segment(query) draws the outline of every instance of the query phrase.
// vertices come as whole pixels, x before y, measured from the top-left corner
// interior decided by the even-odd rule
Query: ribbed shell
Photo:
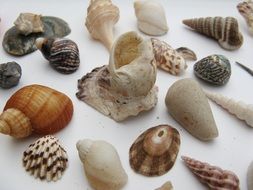
[[[208,56],[195,63],[194,68],[194,72],[196,76],[200,78],[209,83],[216,85],[223,85],[227,83],[231,75],[231,68],[229,60],[224,56],[222,55],[212,55]]]
[[[23,164],[27,172],[28,172],[36,178],[40,178],[42,180],[46,179],[48,181],[56,181],[60,179],[68,164],[68,157],[66,152],[61,146],[59,143],[58,139],[52,136],[48,135],[41,138],[34,142],[33,144],[29,145],[28,149],[23,153]]]
[[[180,136],[177,130],[168,125],[158,125],[160,126],[153,127],[147,130],[138,137],[132,145],[129,152],[129,159],[132,169],[136,172],[146,176],[159,176],[164,174],[170,170],[173,166],[176,160],[180,145]]]
[[[182,156],[182,158],[188,168],[197,176],[200,181],[201,182],[206,185],[212,190],[238,190],[240,189],[239,185],[239,181],[238,177],[234,173],[230,171],[224,170],[218,167],[209,165],[208,163],[201,162],[185,156]]]
[[[183,23],[188,26],[200,33],[201,33],[207,36],[215,39],[218,41],[222,48],[229,50],[234,50],[240,48],[243,43],[243,37],[239,30],[239,28],[238,23],[236,19],[232,17],[225,17],[227,18],[219,17],[208,17],[204,18],[199,18],[183,20]]]
[[[237,5],[237,8],[240,14],[243,16],[247,23],[249,30],[250,34],[253,35],[253,2],[251,0],[247,0],[247,1],[242,2]]]

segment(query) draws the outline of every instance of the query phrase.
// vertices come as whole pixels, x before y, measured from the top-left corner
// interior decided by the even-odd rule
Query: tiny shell
[[[200,181],[201,182],[206,185],[212,190],[238,190],[240,189],[239,184],[239,178],[234,173],[230,171],[224,170],[218,167],[209,165],[208,163],[204,163],[182,155],[182,159],[185,163],[188,168],[197,176]]]
[[[180,135],[178,131],[174,128],[168,125],[158,125],[160,126],[153,127],[147,130],[138,137],[132,145],[129,151],[129,159],[132,169],[136,172],[146,176],[159,176],[164,174],[170,170],[173,166],[176,160],[180,145]]]
[[[247,1],[242,2],[237,5],[237,8],[240,13],[244,18],[246,21],[249,28],[249,32],[252,36],[253,34],[253,2],[251,0],[247,0]]]
[[[160,188],[154,189],[157,190],[173,190],[173,187],[170,181],[167,181],[167,182],[163,184]]]
[[[23,157],[23,164],[27,172],[28,172],[36,178],[40,178],[42,180],[52,181],[56,181],[60,179],[61,178],[63,173],[67,167],[68,165],[68,157],[66,152],[59,143],[58,139],[52,136],[48,135],[43,137],[39,139],[29,146],[29,148],[24,152]]]
[[[211,55],[209,56],[208,56],[195,63],[194,67],[194,71],[195,75],[206,82],[216,85],[223,85],[227,83],[231,75],[231,66],[229,61],[225,56],[221,55]]]
[[[0,64],[0,87],[8,89],[9,88],[16,86],[18,84],[22,74],[22,71],[20,65],[15,62],[7,62],[9,63]]]
[[[252,161],[249,166],[247,172],[247,184],[248,190],[253,190],[253,161]]]

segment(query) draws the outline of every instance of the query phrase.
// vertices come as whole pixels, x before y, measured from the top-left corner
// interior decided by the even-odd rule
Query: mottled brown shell
[[[153,127],[147,130],[138,137],[130,148],[129,155],[130,164],[133,170],[136,172],[146,176],[159,176],[164,174],[170,170],[174,164],[176,160],[180,145],[180,135],[178,131],[174,128],[168,125],[158,125],[160,126]]]

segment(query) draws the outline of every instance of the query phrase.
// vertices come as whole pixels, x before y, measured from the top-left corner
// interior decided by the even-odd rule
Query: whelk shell
[[[164,174],[170,170],[173,166],[176,160],[180,145],[180,135],[178,131],[174,128],[168,125],[158,125],[160,126],[153,127],[147,130],[138,137],[132,145],[129,151],[129,159],[132,169],[136,172],[146,176],[159,176]]]
[[[189,169],[194,173],[203,184],[207,185],[210,189],[215,190],[238,190],[240,189],[239,184],[239,178],[234,173],[230,171],[224,170],[218,167],[209,165],[208,163],[201,162],[191,158],[184,156],[181,157],[181,158]]]
[[[253,34],[253,2],[251,0],[247,0],[247,1],[242,2],[237,5],[237,8],[241,15],[243,16],[247,23],[249,30],[249,32],[252,36]]]
[[[183,20],[183,23],[188,26],[200,33],[212,38],[216,39],[221,47],[228,50],[234,50],[240,48],[243,43],[243,37],[239,30],[239,28],[238,23],[236,19],[232,17],[225,17],[227,18],[219,17],[208,17],[204,18],[199,18]]]
[[[165,183],[160,187],[154,190],[173,190],[173,187],[170,181],[168,181]]]
[[[28,149],[23,153],[23,164],[27,172],[28,172],[36,178],[40,178],[42,180],[52,181],[56,181],[60,179],[61,178],[63,173],[67,167],[68,165],[68,157],[66,152],[59,143],[58,139],[52,136],[48,135],[41,138],[34,142],[33,144],[29,145]]]
[[[71,100],[64,94],[60,92],[45,86],[39,85],[33,85],[25,86],[13,94],[9,99],[6,104],[4,108],[4,112],[0,116],[0,133],[6,134],[12,136],[16,138],[21,138],[29,136],[32,133],[41,134],[45,135],[54,133],[60,130],[66,126],[70,121],[72,117],[73,113],[73,105]]]
[[[253,160],[248,167],[247,174],[247,184],[248,190],[253,190]]]
[[[118,7],[113,4],[111,0],[90,0],[90,4],[87,10],[87,16],[85,24],[90,34],[94,39],[99,40],[104,44],[106,48],[107,48],[110,52],[113,41],[113,30],[114,26],[117,22],[119,19],[119,11]]]

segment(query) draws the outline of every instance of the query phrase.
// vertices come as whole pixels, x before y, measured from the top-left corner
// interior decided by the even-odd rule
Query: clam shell
[[[194,71],[195,75],[206,82],[216,85],[223,85],[227,83],[231,75],[231,66],[229,61],[225,56],[221,55],[211,55],[209,56],[208,56],[195,63],[194,67]]]
[[[253,34],[253,2],[251,0],[247,0],[247,1],[242,2],[237,5],[237,8],[239,12],[244,18],[247,23],[249,30],[249,32],[252,36]]]
[[[23,164],[27,172],[28,172],[36,178],[40,178],[42,180],[52,181],[56,181],[60,179],[68,165],[68,157],[66,152],[59,143],[58,139],[52,136],[48,135],[41,138],[34,142],[33,144],[29,145],[28,149],[23,153]]]
[[[247,174],[247,184],[248,190],[253,190],[253,163],[252,161],[248,167]]]
[[[238,190],[240,189],[239,184],[239,178],[234,173],[230,171],[224,170],[218,167],[209,165],[208,163],[201,162],[185,156],[181,156],[186,165],[198,178],[203,184],[207,185],[210,189],[215,190]]]
[[[174,128],[168,125],[158,125],[160,126],[153,127],[147,130],[138,137],[132,145],[129,152],[129,159],[131,167],[134,171],[143,175],[148,176],[159,176],[164,174],[170,170],[173,166],[176,160],[180,145],[180,136],[178,131]]]
[[[238,23],[236,19],[232,17],[225,17],[227,18],[219,17],[208,17],[204,18],[199,18],[183,20],[183,23],[188,26],[200,33],[217,40],[220,46],[225,49],[230,50],[234,50],[240,48],[243,43],[243,37],[239,30],[239,28]]]

